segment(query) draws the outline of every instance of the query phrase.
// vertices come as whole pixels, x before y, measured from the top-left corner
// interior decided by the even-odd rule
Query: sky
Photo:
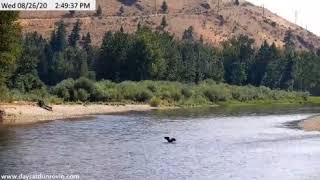
[[[310,31],[320,36],[320,0],[246,0],[253,3],[256,5],[261,6],[264,4],[265,7],[271,11],[277,14],[294,23],[295,21],[295,11],[297,11],[298,17],[297,24],[304,28],[306,28]]]

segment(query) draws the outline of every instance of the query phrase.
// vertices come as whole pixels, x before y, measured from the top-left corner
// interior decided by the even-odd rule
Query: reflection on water
[[[319,107],[289,106],[269,106],[255,107],[217,108],[180,109],[142,113],[127,113],[119,115],[111,115],[99,116],[93,120],[81,121],[59,121],[43,124],[6,128],[0,129],[0,174],[26,174],[30,173],[57,174],[79,174],[82,179],[96,180],[107,179],[192,179],[199,180],[206,179],[211,180],[215,179],[222,180],[232,179],[239,180],[264,179],[268,180],[279,179],[285,180],[320,179],[320,132],[305,132],[300,130],[285,128],[282,124],[303,119],[320,112]],[[168,135],[177,138],[177,144],[167,144],[162,137]]]

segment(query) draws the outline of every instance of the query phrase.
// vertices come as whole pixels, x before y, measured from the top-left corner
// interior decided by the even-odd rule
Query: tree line
[[[318,68],[320,64],[320,56],[310,51],[297,51],[294,46],[293,35],[289,30],[284,38],[285,46],[281,49],[274,44],[263,43],[260,48],[255,48],[255,41],[247,36],[241,35],[224,42],[218,48],[204,42],[202,38],[197,39],[193,27],[187,28],[180,39],[176,38],[162,27],[155,31],[148,27],[138,25],[136,32],[130,34],[125,32],[122,27],[118,32],[106,32],[100,47],[93,47],[90,32],[81,36],[81,24],[79,20],[75,23],[71,33],[67,34],[65,22],[60,21],[52,33],[50,38],[46,39],[36,32],[20,37],[20,29],[16,21],[18,17],[17,13],[1,12],[0,25],[0,84],[2,88],[6,87],[17,90],[23,93],[28,93],[35,90],[44,90],[57,84],[66,79],[77,79],[82,77],[94,80],[110,80],[114,82],[151,80],[162,81],[175,81],[196,84],[207,79],[211,79],[218,83],[224,83],[242,86],[246,85],[265,86],[274,89],[308,91],[315,95],[320,95],[320,72]]]

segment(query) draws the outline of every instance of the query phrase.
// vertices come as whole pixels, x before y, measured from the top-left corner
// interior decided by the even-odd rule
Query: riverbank
[[[307,131],[320,131],[320,116],[316,116],[312,117],[308,119],[303,121],[298,124],[300,128],[301,128]]]
[[[1,110],[0,118],[2,125],[19,125],[36,123],[49,121],[63,119],[69,119],[78,118],[96,115],[101,114],[105,114],[125,112],[136,111],[147,111],[156,109],[160,109],[159,108],[148,106],[150,105],[100,105],[96,104],[88,105],[52,105],[53,111],[49,111],[41,108],[36,105],[37,104],[31,103],[21,103],[17,104],[11,103],[13,104],[0,104],[0,112]]]

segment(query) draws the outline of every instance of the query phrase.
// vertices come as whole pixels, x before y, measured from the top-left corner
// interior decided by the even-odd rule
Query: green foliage
[[[168,25],[167,21],[165,16],[162,17],[164,18],[162,18],[160,26],[162,30],[166,28]]]
[[[60,52],[64,50],[67,46],[66,33],[66,27],[64,23],[64,21],[60,21],[58,24],[57,30],[53,31],[52,34],[50,42],[51,47],[53,52]]]
[[[80,40],[80,35],[81,27],[80,20],[77,20],[77,21],[72,30],[71,34],[70,34],[68,39],[69,41],[69,45],[73,47],[76,47],[77,45],[78,40]]]
[[[190,26],[189,28],[185,30],[183,34],[182,39],[188,41],[193,41],[194,39],[194,30],[193,26]]]
[[[152,97],[149,103],[151,107],[159,107],[161,103],[161,102],[160,98],[156,97]]]
[[[85,78],[81,78],[77,80],[69,79],[63,81],[52,88],[51,92],[58,97],[63,99],[66,101],[84,101],[82,102],[89,101],[94,101],[100,97],[101,97],[101,95],[95,83],[95,82]]]
[[[17,68],[12,77],[11,78],[11,83],[10,87],[13,88],[20,90],[21,92],[28,93],[34,90],[42,89],[46,87],[45,86],[38,76],[37,67],[40,62],[40,60],[43,56],[43,51],[44,45],[46,42],[40,35],[35,32],[36,33],[27,34],[23,40],[22,56],[18,59],[17,64]]]
[[[240,85],[244,85],[248,83],[248,77],[250,69],[251,69],[254,52],[255,52],[253,48],[254,40],[250,38],[247,36],[240,35],[239,37],[234,38],[229,41],[224,43],[223,46],[224,50],[223,51],[223,60],[225,71],[225,79],[227,83],[231,84]]]
[[[225,84],[217,84],[211,80],[201,81],[198,85],[194,84],[183,84],[178,82],[158,81],[143,81],[137,82],[127,81],[120,83],[114,83],[110,81],[105,81],[95,82],[88,79],[82,78],[77,80],[68,79],[63,81],[54,87],[53,87],[51,91],[54,95],[67,101],[88,101],[95,102],[99,101],[110,102],[124,102],[145,103],[149,102],[150,106],[158,106],[162,103],[169,105],[180,105],[184,106],[207,105],[217,104],[225,102],[241,102],[245,103],[252,102],[282,102],[280,101],[302,102],[306,101],[309,97],[308,93],[291,92],[280,90],[272,90],[266,87],[242,86],[233,86]]]
[[[1,91],[0,96],[0,102],[3,102],[8,100],[10,96],[9,95],[9,90],[6,86],[2,85],[1,87],[0,85],[0,93]]]
[[[149,28],[140,26],[135,34],[128,34],[123,31],[113,32],[107,32],[99,49],[93,47],[90,33],[83,36],[81,40],[79,34],[81,29],[79,20],[75,25],[70,35],[66,35],[66,27],[63,21],[59,22],[49,42],[37,33],[26,34],[19,44],[19,27],[14,21],[17,17],[15,13],[1,13],[5,18],[0,20],[0,75],[1,99],[29,99],[25,95],[30,95],[30,99],[46,96],[51,97],[46,91],[50,86],[50,93],[58,97],[52,97],[53,101],[106,101],[132,102],[143,103],[150,102],[153,97],[159,98],[162,104],[186,105],[190,106],[234,101],[238,102],[294,100],[305,101],[309,94],[292,92],[296,90],[302,92],[310,91],[314,95],[320,95],[320,56],[312,52],[301,52],[295,51],[293,34],[288,31],[284,40],[286,44],[284,49],[278,49],[274,44],[270,45],[265,41],[259,49],[254,49],[254,40],[242,34],[223,43],[223,49],[215,48],[201,40],[196,40],[194,30],[192,26],[185,30],[182,40],[177,40],[169,33],[164,30],[166,23],[165,16],[162,23],[163,28],[159,31],[153,31]],[[19,57],[20,48],[23,52]]]
[[[0,87],[6,86],[5,85],[6,81],[10,76],[14,70],[16,60],[19,56],[20,52],[20,45],[19,41],[21,29],[18,23],[17,22],[19,13],[17,12],[11,12],[1,11],[0,14],[0,69]]]

